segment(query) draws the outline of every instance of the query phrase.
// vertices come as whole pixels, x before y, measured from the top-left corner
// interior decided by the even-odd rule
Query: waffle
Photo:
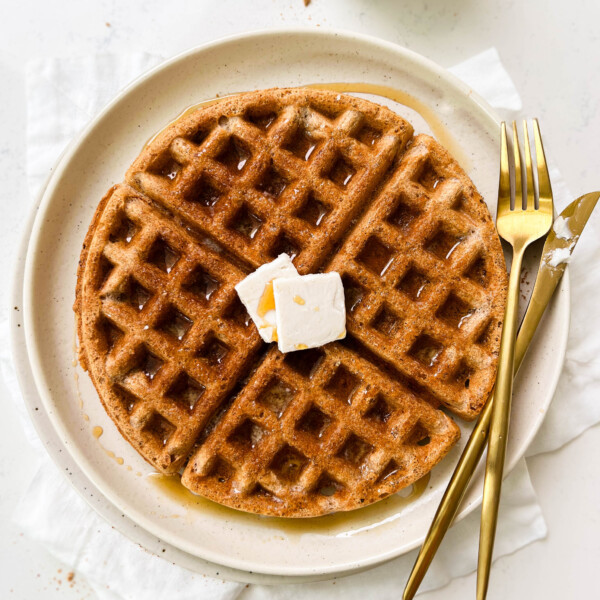
[[[79,266],[75,308],[82,366],[87,370],[110,417],[133,447],[161,473],[182,473],[182,483],[195,493],[244,511],[290,517],[308,517],[365,506],[413,483],[439,462],[459,437],[459,427],[440,407],[468,420],[477,417],[494,383],[507,277],[500,244],[485,204],[467,176],[441,146],[427,135],[414,136],[411,125],[388,109],[359,98],[322,91],[297,89],[254,92],[236,96],[186,114],[155,136],[128,170],[124,182],[112,188],[100,203],[86,237]],[[348,337],[315,350],[281,354],[275,346],[263,344],[233,288],[245,275],[284,252],[291,255],[300,274],[337,270],[345,283]]]

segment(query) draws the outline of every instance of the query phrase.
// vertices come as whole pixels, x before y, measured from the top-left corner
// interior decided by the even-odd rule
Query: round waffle
[[[85,240],[79,266],[76,302],[81,365],[87,370],[110,417],[137,451],[162,473],[182,473],[182,483],[193,492],[238,509],[269,515],[307,517],[365,506],[414,482],[440,461],[459,436],[459,428],[440,406],[465,419],[477,417],[494,383],[507,276],[500,244],[487,208],[471,181],[444,149],[428,135],[414,135],[410,124],[388,109],[360,98],[304,88],[245,93],[186,114],[151,140],[130,168],[123,183],[113,187],[99,204]],[[300,273],[336,270],[342,275],[346,296],[348,337],[318,349],[282,355],[274,345],[263,344],[233,288],[245,275],[284,252],[290,255]]]

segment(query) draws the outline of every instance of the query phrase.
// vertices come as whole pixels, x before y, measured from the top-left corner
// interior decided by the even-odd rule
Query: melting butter
[[[273,288],[273,279],[265,285],[264,291],[259,301],[257,311],[259,317],[264,318],[267,313],[272,310],[275,310],[275,302]]]

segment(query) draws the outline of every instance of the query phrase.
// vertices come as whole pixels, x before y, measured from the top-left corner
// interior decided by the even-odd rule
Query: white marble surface
[[[596,27],[600,19],[600,4],[595,0],[548,1],[430,0],[313,0],[307,9],[301,0],[206,1],[196,0],[178,2],[97,0],[93,2],[22,0],[4,11],[0,26],[0,100],[0,170],[6,183],[0,190],[0,306],[7,307],[9,273],[20,224],[31,203],[25,180],[25,138],[24,63],[41,55],[67,56],[77,54],[139,50],[168,56],[220,36],[256,29],[298,26],[346,29],[376,35],[419,52],[448,67],[494,44],[523,96],[525,112],[542,120],[546,143],[575,195],[600,188],[598,161],[600,152],[600,36]],[[597,593],[597,566],[600,555],[600,526],[598,508],[600,491],[600,427],[595,427],[561,450],[527,461],[549,528],[549,537],[495,563],[489,600],[504,598],[593,598]],[[78,576],[69,584],[66,569],[40,547],[24,538],[10,521],[12,511],[36,467],[36,457],[23,436],[16,413],[6,399],[6,391],[0,383],[3,421],[0,443],[0,599],[61,598],[67,600],[95,597]],[[444,589],[421,596],[424,600],[452,600],[474,596],[474,575],[456,580]]]

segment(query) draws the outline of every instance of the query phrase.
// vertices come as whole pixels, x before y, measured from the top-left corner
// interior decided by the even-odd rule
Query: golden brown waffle
[[[86,238],[79,268],[76,305],[81,358],[111,418],[134,447],[159,470],[172,474],[184,468],[182,482],[194,492],[235,508],[269,515],[312,516],[364,506],[407,486],[430,470],[460,436],[457,425],[437,407],[442,404],[457,415],[472,419],[480,412],[494,381],[506,279],[500,244],[485,205],[467,176],[439,144],[427,136],[414,137],[411,125],[389,110],[359,98],[322,91],[295,89],[247,93],[192,112],[167,127],[146,147],[128,171],[125,183],[113,188],[101,202]],[[292,255],[299,273],[336,270],[343,276],[347,300],[348,338],[319,349],[282,355],[274,345],[264,345],[233,290],[242,277],[282,252]]]

